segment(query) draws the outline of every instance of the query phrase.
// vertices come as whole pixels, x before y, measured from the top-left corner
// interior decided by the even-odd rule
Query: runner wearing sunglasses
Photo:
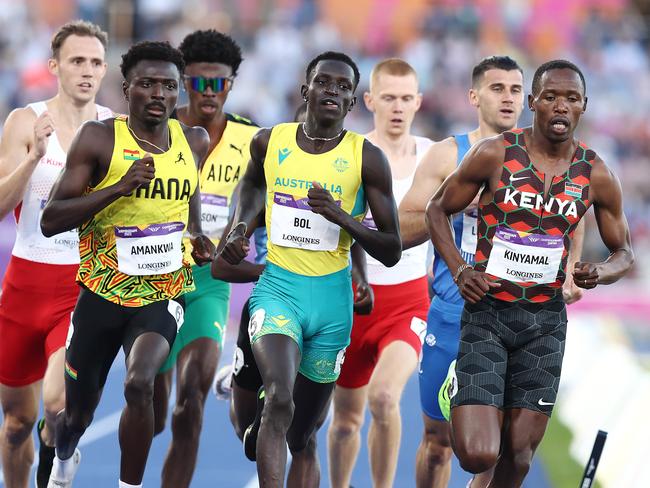
[[[210,146],[208,156],[200,170],[199,182],[201,190],[201,218],[204,231],[216,245],[227,223],[229,206],[234,188],[242,175],[249,158],[249,142],[259,128],[244,118],[223,112],[223,108],[242,60],[240,48],[230,37],[213,30],[194,32],[185,37],[179,47],[186,64],[184,82],[189,100],[187,105],[177,108],[176,117],[188,126],[201,126],[209,132]],[[163,466],[161,487],[189,487],[195,467],[206,396],[210,389],[223,346],[230,294],[230,283],[211,278],[210,267],[192,266],[196,290],[186,295],[185,323],[179,332],[168,357],[156,378],[154,398],[155,412],[155,433],[164,430],[171,388],[173,366],[177,366],[177,393],[172,419],[172,440]],[[184,161],[177,161],[180,171]]]

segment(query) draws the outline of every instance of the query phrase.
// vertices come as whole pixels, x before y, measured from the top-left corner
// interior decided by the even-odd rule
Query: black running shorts
[[[182,297],[156,302],[140,307],[125,307],[106,300],[82,286],[73,315],[66,346],[66,374],[82,389],[89,391],[99,391],[104,385],[111,366],[120,348],[123,347],[127,358],[136,338],[147,332],[154,332],[163,336],[169,343],[171,349],[178,330],[182,324],[184,313],[184,301]]]
[[[249,391],[257,392],[262,383],[262,379],[253,355],[248,329],[250,319],[249,304],[248,300],[244,305],[242,310],[237,341],[233,362],[233,381],[240,387]]]
[[[561,297],[540,304],[502,301],[486,296],[477,304],[466,303],[462,313],[460,341],[456,369],[458,390],[451,400],[451,406],[472,405],[490,405],[502,409],[523,408],[551,415],[558,391],[565,343],[567,319],[565,303]]]

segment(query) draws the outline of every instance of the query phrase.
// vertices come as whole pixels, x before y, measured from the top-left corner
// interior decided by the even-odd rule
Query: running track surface
[[[244,457],[242,448],[229,422],[227,402],[216,400],[211,394],[206,403],[205,416],[196,471],[191,487],[250,488],[257,487],[255,465]],[[115,488],[118,484],[120,454],[117,433],[120,412],[124,402],[122,388],[124,377],[124,359],[121,353],[115,361],[92,425],[81,440],[82,462],[75,481],[75,487]],[[402,440],[395,483],[396,488],[414,487],[414,468],[416,451],[420,441],[422,426],[417,379],[414,375],[408,383],[401,402],[403,423]],[[170,441],[170,432],[168,427],[164,433],[154,439],[144,479],[144,487],[160,486],[160,474],[167,447]],[[361,451],[353,474],[352,485],[356,488],[371,487],[371,482],[366,441],[368,418],[366,418]],[[6,219],[0,226],[0,276],[4,276],[4,268],[12,240],[6,235],[12,233],[12,225]],[[524,488],[551,488],[540,463],[536,461],[524,484]],[[326,444],[325,434],[329,423],[329,418],[318,437],[322,477],[321,486],[328,486]],[[454,462],[449,488],[464,488],[469,478]],[[249,287],[236,286],[233,290],[232,314],[238,315]],[[221,365],[230,361],[236,332],[231,319],[227,341]],[[5,485],[0,480],[0,488]]]

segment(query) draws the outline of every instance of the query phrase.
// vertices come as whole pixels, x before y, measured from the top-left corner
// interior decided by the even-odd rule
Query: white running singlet
[[[39,161],[27,185],[23,200],[16,208],[14,213],[17,226],[16,230],[17,234],[12,254],[17,257],[27,260],[41,263],[62,265],[79,263],[78,234],[76,229],[59,234],[48,238],[43,235],[40,228],[42,212],[51,190],[66,162],[66,154],[62,148],[55,131],[49,138],[45,155]],[[107,107],[96,105],[98,121],[113,117],[113,112]],[[42,101],[27,105],[35,112],[37,117],[47,110],[46,102]]]

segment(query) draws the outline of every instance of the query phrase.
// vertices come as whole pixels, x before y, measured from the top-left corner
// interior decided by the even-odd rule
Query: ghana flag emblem
[[[141,159],[140,152],[141,151],[136,150],[132,150],[124,149],[123,152],[123,157],[125,160],[129,160],[134,161],[140,159]]]
[[[575,198],[580,198],[582,197],[582,193],[583,187],[582,185],[570,182],[565,182],[565,190],[564,192],[567,196],[571,196]]]
[[[77,380],[77,376],[78,376],[77,370],[71,367],[67,360],[65,362],[65,371],[73,380]]]

